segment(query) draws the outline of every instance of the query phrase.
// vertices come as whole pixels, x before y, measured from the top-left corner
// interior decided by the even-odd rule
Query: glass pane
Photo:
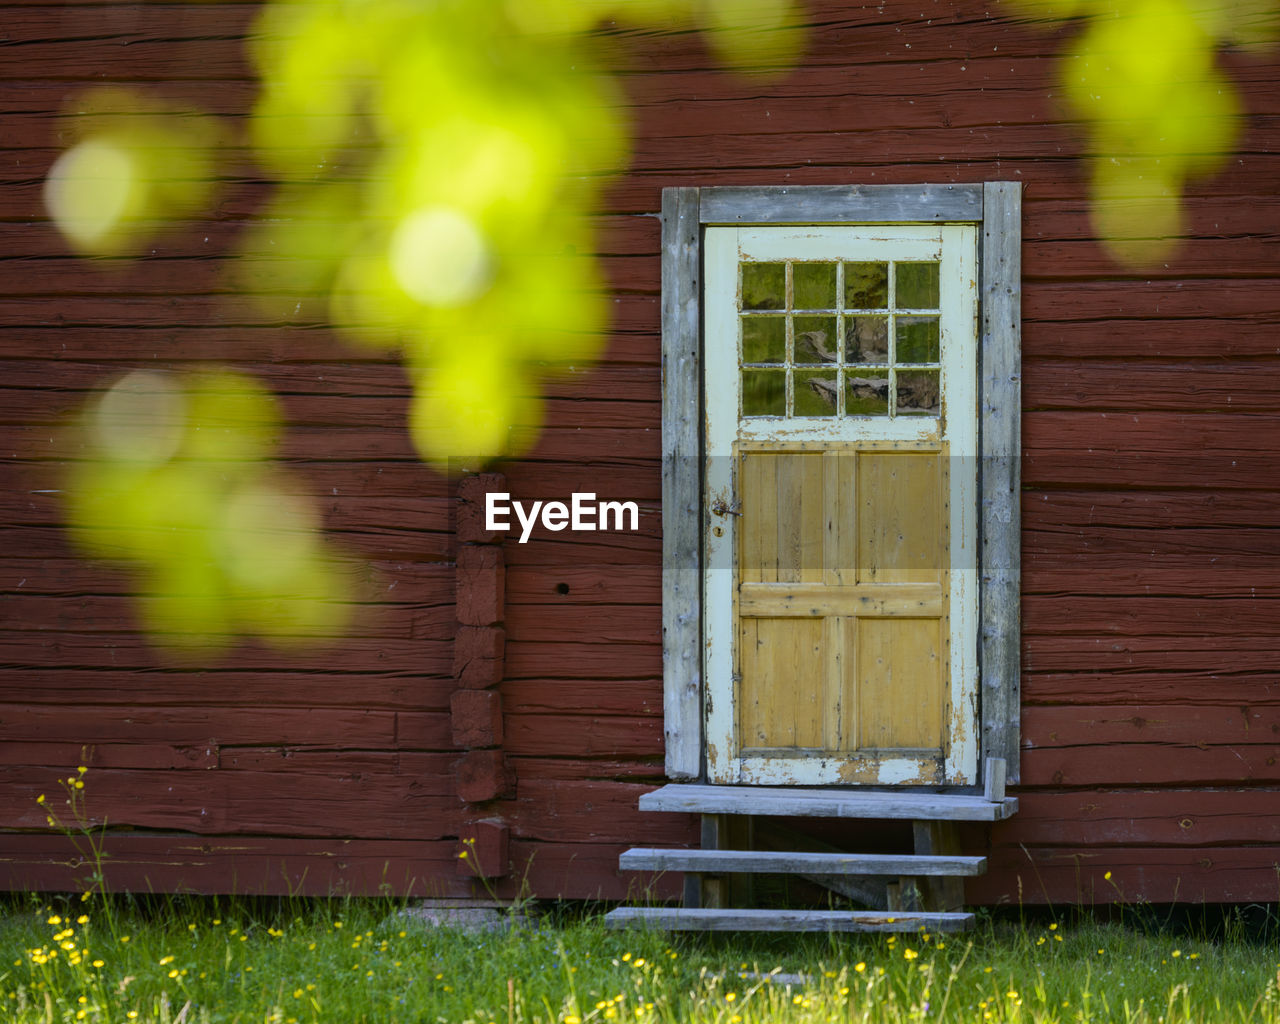
[[[939,265],[936,261],[929,263],[900,263],[895,265],[895,307],[901,309],[939,309]]]
[[[781,317],[743,316],[741,320],[742,338],[742,357],[744,363],[784,363],[786,351],[785,338],[786,319]]]
[[[888,304],[888,265],[884,263],[848,263],[844,265],[845,283],[844,309],[886,309]]]
[[[884,316],[854,316],[846,319],[845,355],[846,363],[885,364],[888,360],[888,318]]]
[[[937,416],[940,410],[939,395],[939,371],[935,370],[898,371],[896,389],[897,415],[928,415]]]
[[[834,310],[836,306],[836,268],[835,264],[811,263],[795,263],[792,268],[793,278],[793,309],[802,310]]]
[[[786,411],[786,370],[756,370],[746,369],[741,371],[742,381],[743,416],[783,416]]]
[[[795,371],[794,378],[793,414],[798,417],[827,417],[836,415],[838,397],[838,384],[836,371],[831,370],[809,371]]]
[[[742,271],[742,309],[760,309],[785,310],[785,264],[777,263],[742,263],[741,267]]]
[[[846,413],[851,416],[862,415],[888,415],[888,403],[889,374],[887,370],[853,370],[846,373]]]
[[[895,362],[900,363],[939,363],[940,341],[940,325],[938,317],[921,317],[901,316],[896,319],[896,341]]]
[[[837,322],[835,317],[798,317],[794,317],[794,363],[799,364],[834,363],[837,359],[835,339],[837,335]]]

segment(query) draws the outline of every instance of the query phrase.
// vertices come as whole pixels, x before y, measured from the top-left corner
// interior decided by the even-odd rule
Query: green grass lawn
[[[985,920],[968,935],[850,936],[718,936],[606,931],[596,915],[561,908],[484,934],[430,926],[402,913],[400,903],[375,900],[51,899],[16,896],[0,907],[0,1020],[19,1022],[87,1021],[246,1022],[503,1022],[691,1021],[721,1024],[854,1021],[1121,1021],[1163,1024],[1184,1021],[1280,1021],[1278,944],[1231,928],[1211,939],[1134,924]]]

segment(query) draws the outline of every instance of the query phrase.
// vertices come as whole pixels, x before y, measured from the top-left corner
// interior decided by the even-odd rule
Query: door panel
[[[947,529],[945,523],[945,459],[940,451],[859,451],[855,448],[835,451],[747,451],[740,454],[740,496],[737,679],[738,731],[742,752],[820,758],[862,751],[910,750],[906,756],[940,762],[944,756],[943,707],[948,695],[948,660],[940,655],[940,639],[946,632]]]
[[[706,359],[705,697],[707,774],[712,782],[779,784],[930,784],[975,782],[976,758],[976,236],[968,225],[876,228],[707,228]]]

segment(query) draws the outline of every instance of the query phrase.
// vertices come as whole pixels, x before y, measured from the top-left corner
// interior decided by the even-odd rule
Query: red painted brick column
[[[515,781],[502,752],[503,730],[502,696],[497,688],[503,678],[505,578],[501,533],[485,530],[485,495],[506,490],[505,477],[497,472],[465,476],[458,485],[455,528],[457,546],[456,593],[457,634],[455,640],[453,671],[456,687],[450,702],[453,745],[465,752],[454,765],[456,792],[469,811],[459,837],[458,874],[495,879],[509,874],[509,828],[495,811],[484,806],[490,801],[514,795]]]

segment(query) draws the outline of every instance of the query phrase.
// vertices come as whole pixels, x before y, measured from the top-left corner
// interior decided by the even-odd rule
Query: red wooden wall
[[[223,256],[264,194],[247,162],[234,170],[213,211],[140,262],[122,266],[74,260],[43,218],[39,190],[66,126],[57,114],[69,92],[103,79],[147,84],[230,117],[245,111],[253,93],[237,36],[248,29],[252,5],[12,2],[6,9],[0,287],[0,886],[58,888],[82,877],[34,801],[74,765],[86,763],[90,814],[111,821],[109,872],[116,887],[257,891],[468,893],[478,891],[457,855],[461,836],[510,845],[506,892],[525,874],[538,896],[624,896],[615,856],[630,843],[694,842],[694,822],[637,813],[636,796],[661,778],[659,278],[659,190],[666,185],[890,183],[1015,180],[1024,182],[1023,811],[991,834],[993,871],[970,888],[971,900],[1276,899],[1280,845],[1270,816],[1280,804],[1280,456],[1280,278],[1277,274],[1280,84],[1275,57],[1226,56],[1250,113],[1235,160],[1188,196],[1190,239],[1166,265],[1136,273],[1117,267],[1090,236],[1081,135],[1056,106],[1055,55],[1068,38],[1019,23],[1012,9],[972,1],[811,4],[811,46],[795,72],[767,81],[716,70],[694,34],[607,33],[637,133],[633,167],[612,189],[600,225],[616,311],[606,360],[550,387],[550,424],[532,457],[501,468],[517,498],[560,497],[581,489],[642,503],[638,535],[547,535],[504,545],[501,614],[475,610],[499,572],[482,538],[454,536],[456,487],[416,461],[403,428],[408,386],[397,366],[341,346],[320,325],[267,314],[235,295]],[[123,369],[210,360],[230,360],[280,393],[289,422],[281,455],[322,499],[326,528],[359,556],[352,573],[379,595],[325,651],[284,656],[252,643],[201,669],[166,667],[138,634],[124,576],[76,559],[62,531],[56,468],[73,455],[56,426]],[[506,635],[501,679],[460,680],[454,642],[459,621]]]

